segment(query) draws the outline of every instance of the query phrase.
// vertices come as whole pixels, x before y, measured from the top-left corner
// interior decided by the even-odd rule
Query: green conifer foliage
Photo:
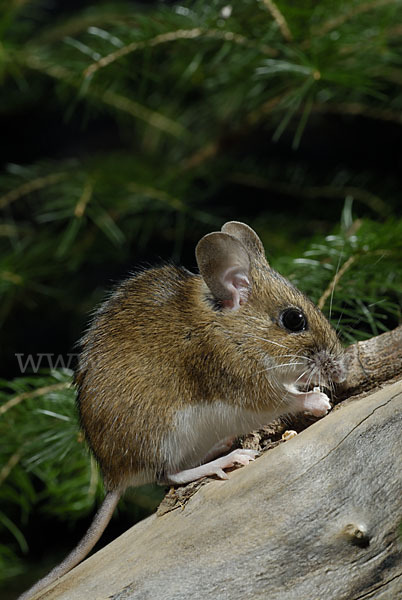
[[[0,123],[3,129],[0,180],[0,315],[3,363],[9,365],[18,351],[43,352],[34,323],[63,337],[67,353],[80,335],[90,310],[103,298],[103,290],[139,261],[158,255],[185,261],[192,268],[194,243],[205,233],[221,226],[225,219],[247,220],[262,236],[272,264],[314,299],[337,327],[345,344],[394,328],[401,320],[401,267],[400,166],[402,111],[402,4],[393,0],[342,1],[200,0],[177,2],[81,2],[81,8],[58,10],[41,0],[11,0],[0,7]],[[29,540],[23,535],[34,514],[72,522],[90,512],[101,493],[100,478],[79,434],[70,368],[47,369],[3,376],[0,382],[0,531],[7,545],[0,545],[0,578],[12,577],[21,567],[17,558],[28,552]],[[367,144],[379,155],[369,164],[349,151],[368,157]],[[27,322],[31,341],[21,349]],[[353,136],[365,134],[360,144]],[[395,157],[387,143],[396,145]],[[154,498],[144,501],[153,509]]]

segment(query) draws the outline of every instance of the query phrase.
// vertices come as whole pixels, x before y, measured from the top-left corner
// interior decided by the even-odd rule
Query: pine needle
[[[34,179],[34,180],[27,182],[12,190],[0,197],[0,209],[2,209],[21,198],[34,192],[55,184],[59,183],[67,177],[67,173],[63,172],[61,173],[56,173]]]
[[[62,383],[54,384],[38,388],[38,389],[27,392],[22,393],[11,398],[7,402],[0,406],[0,416],[4,415],[7,411],[18,406],[22,402],[28,399],[30,399],[43,396],[49,393],[69,388],[71,383]]]
[[[283,15],[276,4],[271,0],[262,0],[264,5],[265,5],[272,16],[277,23],[280,30],[284,38],[287,42],[291,42],[293,38],[292,34],[286,21]]]

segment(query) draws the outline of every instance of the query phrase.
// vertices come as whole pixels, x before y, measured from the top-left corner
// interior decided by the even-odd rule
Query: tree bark
[[[347,380],[338,393],[338,398],[345,398],[353,394],[360,393],[375,388],[380,384],[387,381],[389,382],[402,375],[402,326],[393,330],[365,341],[356,343],[348,347],[346,352],[348,361],[348,376]]]
[[[402,380],[337,405],[331,413],[285,443],[281,443],[246,467],[233,471],[227,481],[208,481],[207,485],[187,486],[181,489],[180,501],[174,504],[178,509],[154,515],[140,523],[70,572],[41,597],[47,600],[93,600],[103,598],[113,600],[230,600],[234,599],[251,600],[385,600],[402,598],[402,520],[401,508],[402,477],[401,472]],[[402,374],[402,327],[392,332],[348,348],[351,367],[350,376],[341,393],[345,396]]]

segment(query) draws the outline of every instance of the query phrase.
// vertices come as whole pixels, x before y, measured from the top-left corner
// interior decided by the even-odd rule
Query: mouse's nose
[[[328,380],[334,383],[341,383],[345,381],[347,373],[345,357],[343,355],[335,356],[326,350],[319,350],[313,358],[319,372],[324,379],[324,380]]]

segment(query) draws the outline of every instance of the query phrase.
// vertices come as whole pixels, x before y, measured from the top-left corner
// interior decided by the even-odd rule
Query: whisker
[[[261,337],[250,334],[246,334],[246,337],[250,337],[250,338],[266,342],[282,347],[286,349],[290,349],[289,347],[284,345],[277,342],[275,342],[266,338]],[[281,357],[287,357],[294,356],[298,358],[302,358],[301,357],[300,355],[281,355]],[[315,362],[311,358],[302,356],[304,359],[310,362]]]
[[[340,322],[343,316],[344,312],[342,311],[338,319],[335,329],[335,330],[338,334]]]
[[[287,346],[274,341],[270,340],[266,338],[260,337],[254,334],[244,334],[244,337],[246,337],[267,342],[272,344],[286,349],[288,350],[292,349]],[[231,334],[232,332],[225,330],[226,333]]]
[[[261,371],[257,372],[257,374],[271,370],[276,369],[283,367],[301,365],[305,364],[301,362],[294,362],[292,363],[287,363],[273,366],[269,367],[266,368]]]
[[[284,345],[277,342],[272,341],[265,338],[260,337],[250,334],[246,336],[251,338],[270,343],[289,350],[290,349],[289,347]]]
[[[338,262],[335,275],[333,279],[333,283],[330,298],[329,314],[329,318],[330,320],[332,313],[333,299],[337,278],[337,276],[339,271],[341,259],[343,258],[343,250],[345,241],[344,243],[343,241],[343,246],[341,251],[339,255]]]
[[[306,375],[307,371],[306,369],[295,381],[295,383],[296,383]]]
[[[318,371],[319,379],[319,383],[321,375],[319,370],[318,367],[316,367],[312,369],[308,378],[307,385],[308,390],[311,387],[313,378],[317,373]]]

